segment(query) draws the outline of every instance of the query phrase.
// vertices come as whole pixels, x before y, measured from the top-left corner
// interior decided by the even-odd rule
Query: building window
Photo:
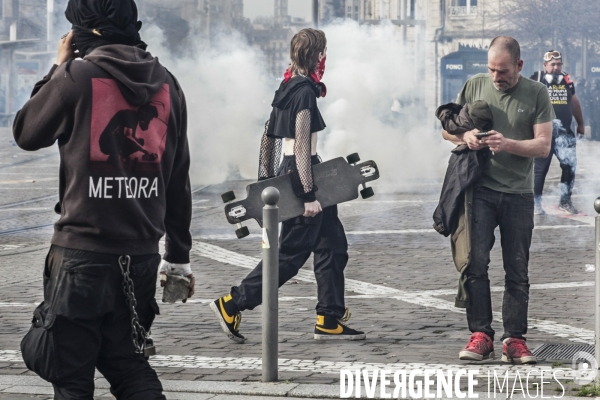
[[[453,0],[450,9],[450,17],[460,17],[470,15],[478,15],[477,0]]]

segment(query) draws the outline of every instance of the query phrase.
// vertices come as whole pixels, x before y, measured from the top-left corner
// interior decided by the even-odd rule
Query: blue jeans
[[[491,326],[493,318],[488,271],[490,260],[490,253],[495,241],[494,229],[499,226],[501,237],[501,243],[505,274],[505,288],[502,309],[504,332],[502,339],[510,337],[524,339],[523,335],[527,333],[527,321],[529,294],[528,266],[529,252],[534,224],[534,194],[511,194],[499,192],[481,186],[474,191],[472,209],[471,256],[470,264],[466,271],[467,275],[467,288],[470,298],[470,305],[467,309],[467,320],[471,332],[484,332],[493,339],[495,333]]]
[[[576,139],[574,134],[562,133],[552,137],[551,148],[550,154],[544,158],[536,158],[534,162],[534,191],[537,202],[541,205],[541,199],[546,177],[554,154],[559,161],[560,166],[562,170],[560,188],[561,193],[560,198],[560,202],[570,201],[575,181],[575,175],[577,166],[576,149]]]

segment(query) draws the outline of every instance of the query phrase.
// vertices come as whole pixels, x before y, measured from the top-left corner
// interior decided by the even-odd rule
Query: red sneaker
[[[495,358],[492,339],[486,334],[482,332],[476,332],[472,334],[468,343],[465,347],[459,354],[459,360],[465,360],[480,361],[482,360]]]
[[[534,364],[537,362],[537,358],[530,352],[526,344],[524,339],[514,338],[509,338],[504,340],[503,346],[503,350],[502,361],[507,362],[511,362],[519,364]]]

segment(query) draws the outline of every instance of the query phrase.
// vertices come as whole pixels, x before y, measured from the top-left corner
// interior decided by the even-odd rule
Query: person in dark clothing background
[[[191,193],[188,173],[190,160],[187,136],[187,114],[184,94],[175,78],[148,51],[138,32],[141,27],[133,0],[70,0],[65,15],[74,28],[60,41],[56,63],[45,78],[36,84],[31,97],[15,117],[13,131],[16,143],[23,149],[32,151],[57,144],[60,154],[58,218],[43,271],[44,301],[35,311],[33,325],[21,343],[22,355],[27,367],[54,385],[55,399],[93,399],[95,367],[109,381],[111,393],[118,399],[165,400],[159,379],[147,360],[153,348],[149,335],[152,323],[159,310],[155,298],[157,272],[179,274],[191,277],[189,296],[193,294],[194,281],[189,264],[191,207]],[[119,141],[137,145],[110,149],[116,133]],[[159,240],[165,233],[166,249],[162,263],[159,253]],[[123,165],[124,158],[137,164],[134,170]],[[83,60],[74,61],[73,42]],[[130,288],[125,295],[124,283]]]
[[[575,85],[570,75],[562,71],[563,62],[561,52],[551,50],[544,54],[544,70],[535,72],[530,79],[543,83],[548,89],[550,97],[556,116],[553,122],[553,131],[550,155],[544,158],[536,158],[534,165],[534,176],[535,214],[544,216],[545,212],[542,207],[542,195],[546,177],[554,154],[559,161],[562,171],[561,175],[559,209],[571,214],[579,213],[572,203],[571,196],[574,185],[577,162],[576,153],[576,143],[578,138],[583,138],[585,131],[585,126],[581,104],[575,92]],[[574,117],[577,123],[577,138],[570,127]]]
[[[283,222],[280,237],[279,268],[279,287],[295,276],[312,253],[314,253],[314,271],[318,289],[317,320],[314,331],[314,338],[318,340],[341,339],[354,340],[365,339],[365,333],[349,328],[346,323],[351,316],[344,303],[344,272],[348,259],[346,235],[337,214],[337,205],[322,209],[314,194],[318,189],[314,184],[312,166],[321,162],[316,153],[317,133],[326,127],[317,106],[317,98],[326,94],[326,89],[321,80],[325,68],[326,40],[323,31],[312,29],[303,29],[292,38],[290,51],[291,67],[285,73],[283,82],[275,94],[271,115],[262,138],[259,165],[259,180],[271,178],[277,175],[290,174],[296,195],[304,199],[305,211],[303,216]],[[230,293],[210,303],[225,334],[231,339],[239,343],[245,343],[245,337],[238,332],[242,311],[254,308],[262,303],[262,261],[238,286],[232,288]],[[282,143],[284,156],[279,166]]]

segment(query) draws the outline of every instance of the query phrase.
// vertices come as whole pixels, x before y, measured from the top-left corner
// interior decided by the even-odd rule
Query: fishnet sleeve
[[[276,172],[280,161],[281,153],[281,139],[267,136],[269,121],[267,121],[265,125],[265,130],[261,142],[259,161],[259,165],[258,180],[268,179],[276,176]]]
[[[296,193],[302,195],[311,201],[314,196],[314,184],[311,157],[311,114],[309,109],[299,111],[296,117],[294,151],[297,175],[296,179],[291,179],[295,184]]]

